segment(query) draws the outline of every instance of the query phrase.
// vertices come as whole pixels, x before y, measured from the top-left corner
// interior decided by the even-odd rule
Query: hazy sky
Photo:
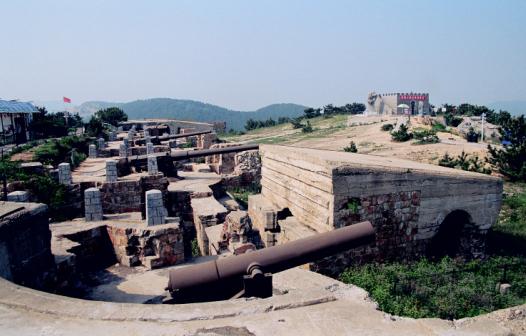
[[[368,92],[422,91],[430,93],[432,104],[468,102],[483,104],[497,100],[526,100],[526,1],[441,0],[431,1],[288,1],[284,0],[268,1],[94,1],[22,1],[0,0],[0,97],[7,99],[40,100],[61,100],[63,96],[70,97],[76,105],[88,100],[122,101],[158,97],[194,99],[237,109],[254,109],[271,103],[292,102],[313,106],[364,101]]]

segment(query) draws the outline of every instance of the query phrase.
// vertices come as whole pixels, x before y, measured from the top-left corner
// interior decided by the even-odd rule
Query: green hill
[[[159,118],[167,118],[185,120],[201,121],[205,122],[210,121],[226,121],[227,125],[227,129],[243,130],[245,124],[248,119],[261,120],[265,120],[269,118],[277,119],[280,117],[296,117],[303,114],[304,106],[290,103],[278,104],[273,104],[259,109],[255,111],[236,111],[215,105],[205,103],[196,101],[165,98],[153,98],[155,99],[139,100],[126,103],[116,103],[95,101],[91,102],[86,102],[79,106],[79,113],[84,116],[90,115],[102,108],[114,106],[122,108],[128,115],[130,119]]]

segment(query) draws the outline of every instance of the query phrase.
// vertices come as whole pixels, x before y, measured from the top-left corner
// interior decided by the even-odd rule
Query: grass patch
[[[231,187],[226,189],[242,207],[246,209],[248,206],[248,198],[250,195],[259,194],[261,191],[261,187],[260,183],[254,182],[253,183],[247,186],[237,187]]]
[[[526,260],[515,257],[493,257],[485,261],[476,260],[466,263],[446,257],[439,262],[432,262],[425,259],[415,263],[409,264],[394,263],[388,264],[371,264],[351,268],[340,274],[340,280],[346,283],[351,283],[366,289],[377,302],[382,310],[392,314],[417,318],[432,317],[448,319],[456,319],[473,316],[516,305],[526,302]],[[512,286],[507,294],[502,294],[495,288],[501,283],[508,283]]]
[[[505,198],[498,222],[488,234],[487,245],[488,259],[465,262],[447,257],[439,261],[432,261],[424,259],[414,263],[391,263],[362,265],[349,268],[339,275],[342,282],[355,284],[367,290],[383,311],[397,315],[419,318],[435,318],[456,319],[473,316],[525,303],[526,295],[526,192],[516,185],[511,188],[516,192]],[[504,283],[512,285],[506,294],[499,293],[498,286]]]

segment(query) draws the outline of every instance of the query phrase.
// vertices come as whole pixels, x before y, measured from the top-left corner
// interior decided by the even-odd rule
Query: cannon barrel
[[[374,229],[370,222],[366,221],[294,241],[285,244],[262,249],[240,255],[220,258],[212,261],[171,270],[169,274],[169,280],[167,288],[177,302],[178,295],[183,300],[189,296],[194,296],[191,300],[196,300],[195,296],[205,295],[212,299],[216,299],[223,294],[234,295],[243,289],[243,276],[249,275],[255,269],[265,273],[275,273],[313,261],[372,242],[374,237]]]
[[[249,144],[247,145],[243,145],[228,147],[211,149],[197,150],[189,150],[172,152],[171,155],[176,161],[181,160],[212,155],[239,152],[250,150],[255,150],[259,149],[259,144]]]
[[[208,130],[206,131],[200,131],[188,133],[184,133],[171,135],[166,135],[156,136],[161,140],[165,140],[181,138],[206,134],[212,133],[212,130]]]

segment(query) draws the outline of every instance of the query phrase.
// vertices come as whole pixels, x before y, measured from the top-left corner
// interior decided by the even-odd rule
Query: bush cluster
[[[455,158],[451,156],[446,152],[443,157],[439,160],[438,165],[446,167],[460,169],[467,171],[478,172],[478,173],[491,174],[491,169],[487,168],[485,162],[479,158],[476,154],[471,155],[471,156],[462,151],[462,153]]]
[[[436,134],[436,131],[432,130],[423,129],[413,130],[413,138],[417,140],[415,143],[418,144],[431,144],[441,142]]]
[[[393,130],[394,126],[393,124],[388,123],[381,125],[381,130],[384,131],[389,131]]]
[[[86,152],[87,154],[89,144],[86,138],[77,136],[69,136],[57,139],[50,140],[35,149],[34,156],[34,160],[47,164],[51,164],[55,166],[63,162],[69,162],[74,167],[78,166],[86,157]]]
[[[362,266],[351,267],[340,275],[340,280],[346,283],[352,283],[367,290],[383,311],[393,314],[417,318],[432,317],[448,319],[455,319],[474,316],[526,302],[526,260],[515,257],[492,257],[485,261],[477,260],[469,262],[457,261],[446,257],[438,262],[432,262],[425,259],[411,264],[394,263],[390,264],[370,264]],[[511,283],[511,288],[508,294],[500,294],[496,288],[499,283]]]
[[[358,151],[356,144],[355,145],[354,141],[350,141],[349,146],[344,147],[343,150],[346,152],[357,153]]]
[[[391,132],[391,136],[393,141],[402,142],[408,141],[408,140],[412,139],[413,135],[414,134],[410,133],[408,128],[405,124],[401,124],[398,130],[397,131],[393,131]]]

